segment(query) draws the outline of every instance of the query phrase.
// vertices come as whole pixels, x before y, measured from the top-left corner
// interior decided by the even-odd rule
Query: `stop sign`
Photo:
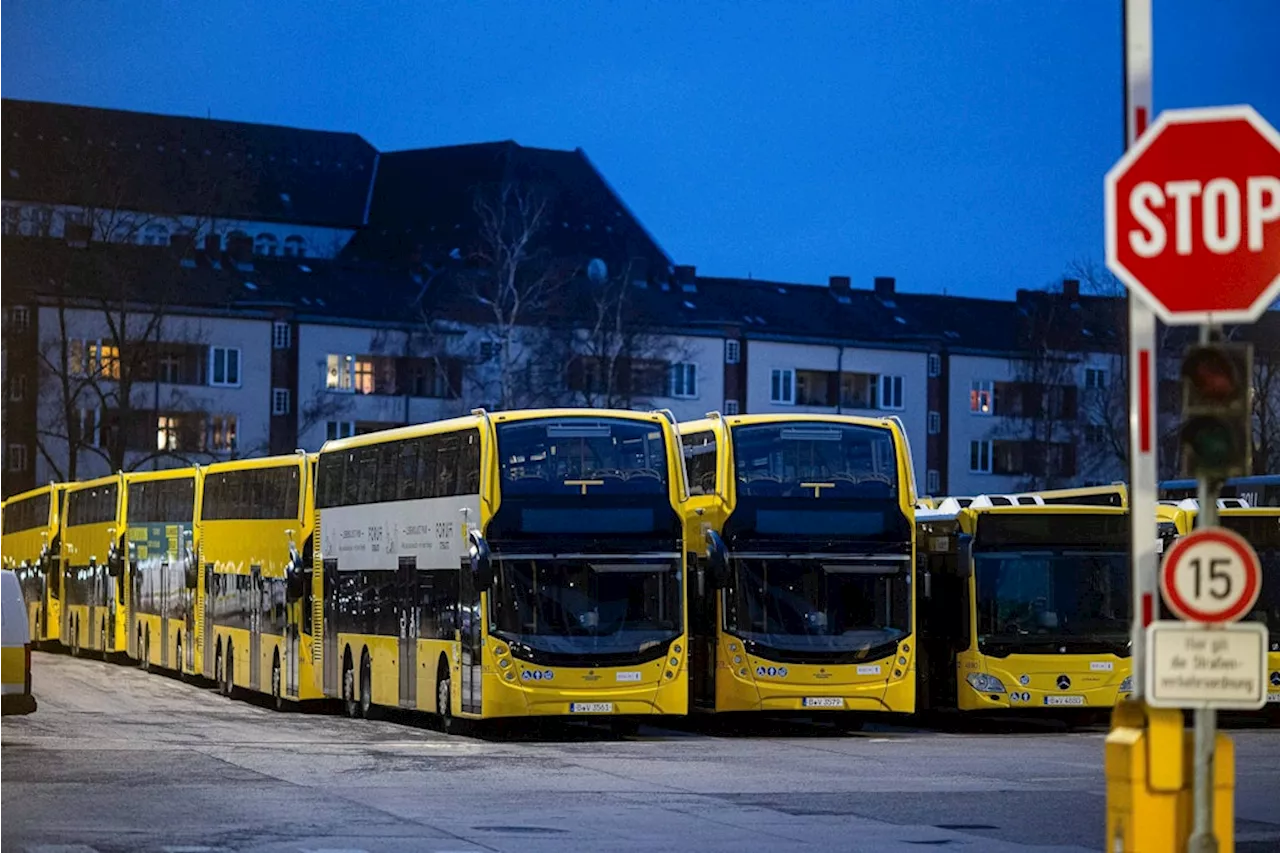
[[[1170,324],[1254,322],[1280,294],[1280,134],[1249,106],[1164,111],[1153,125],[1107,174],[1105,181],[1107,267],[1133,291],[1141,294],[1160,318]]]

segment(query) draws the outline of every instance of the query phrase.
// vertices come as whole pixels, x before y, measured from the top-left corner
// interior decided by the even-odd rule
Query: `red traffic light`
[[[1211,347],[1200,347],[1189,353],[1182,366],[1183,377],[1190,384],[1192,392],[1205,402],[1228,403],[1239,396],[1241,389],[1241,379],[1233,359],[1222,349]]]

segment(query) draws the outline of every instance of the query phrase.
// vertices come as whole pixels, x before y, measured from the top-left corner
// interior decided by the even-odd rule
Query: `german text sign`
[[[1256,710],[1267,703],[1267,668],[1268,630],[1262,623],[1251,622],[1219,626],[1195,625],[1181,622],[1159,621],[1147,627],[1147,655],[1145,679],[1145,700],[1154,707]]]
[[[1163,321],[1172,324],[1254,322],[1280,294],[1280,134],[1250,106],[1165,111],[1108,173],[1105,180],[1106,260],[1111,271],[1145,300]]]
[[[1181,619],[1195,622],[1212,623],[1233,622],[1250,612],[1257,600],[1260,588],[1260,564],[1255,550],[1242,536],[1224,528],[1199,528],[1177,541],[1165,557],[1160,574],[1161,592],[1170,609]]]

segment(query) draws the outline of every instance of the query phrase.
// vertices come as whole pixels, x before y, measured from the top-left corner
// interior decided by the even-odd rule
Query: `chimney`
[[[1080,294],[1080,280],[1068,278],[1063,280],[1063,294],[1069,301],[1073,302],[1078,301]]]
[[[892,299],[895,292],[895,277],[876,276],[874,280],[874,291],[876,296],[881,299]]]
[[[209,233],[204,236],[203,243],[204,252],[209,255],[215,255],[221,252],[221,236],[216,233]]]
[[[676,265],[674,268],[674,275],[675,283],[680,286],[695,284],[696,276],[696,266],[692,265]]]
[[[851,290],[851,277],[847,276],[829,276],[829,289],[838,295],[847,295]]]

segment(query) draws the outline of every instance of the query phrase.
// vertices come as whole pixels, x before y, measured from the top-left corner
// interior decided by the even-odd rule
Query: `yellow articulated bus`
[[[605,717],[618,729],[631,729],[640,715],[687,713],[687,684],[682,522],[683,473],[674,423],[668,414],[602,410],[553,409],[471,416],[327,442],[319,454],[316,599],[323,602],[323,682],[325,695],[343,699],[349,715],[368,715],[374,706],[395,706],[437,713],[446,729],[455,721],[536,716]]]
[[[300,451],[293,455],[218,463],[202,468],[201,501],[196,523],[199,566],[204,567],[197,582],[192,670],[214,680],[225,695],[243,688],[270,695],[277,710],[290,703],[322,698],[319,676],[313,665],[313,645],[319,637],[314,619],[312,569],[314,512],[313,495],[315,456]]]
[[[105,654],[126,651],[129,636],[127,615],[130,595],[125,544],[124,493],[123,474],[116,474],[67,486],[65,500],[65,516],[61,531],[62,605],[61,642],[76,656],[86,649]]]
[[[146,669],[153,665],[178,672],[189,671],[183,660],[191,660],[196,590],[194,551],[194,520],[199,474],[194,467],[150,472],[125,473],[125,537],[127,541],[129,586],[128,655]]]
[[[1130,646],[1131,594],[1128,510],[1114,507],[1061,505],[993,506],[981,498],[959,512],[919,512],[920,588],[919,592],[920,708],[971,711],[1046,708],[1058,709],[1108,709],[1132,690]]]
[[[901,424],[894,419],[815,415],[712,415],[679,425],[690,493],[686,506],[686,540],[705,554],[690,577],[692,710],[822,713],[838,724],[856,728],[865,712],[913,712],[915,704],[913,581],[916,501],[909,448]]]
[[[1240,534],[1254,547],[1261,565],[1262,580],[1258,600],[1247,619],[1264,623],[1269,633],[1268,678],[1268,706],[1271,713],[1280,715],[1280,507],[1219,508],[1218,525]],[[1162,549],[1166,553],[1177,538],[1190,532],[1194,527],[1197,514],[1197,502],[1193,499],[1173,504],[1161,504],[1156,508]],[[1161,602],[1162,619],[1175,619]]]
[[[37,647],[59,641],[61,624],[60,521],[59,516],[64,486],[52,484],[11,497],[3,505],[3,528],[0,537],[0,560],[2,568],[14,571],[19,580],[27,612],[31,644]]]

